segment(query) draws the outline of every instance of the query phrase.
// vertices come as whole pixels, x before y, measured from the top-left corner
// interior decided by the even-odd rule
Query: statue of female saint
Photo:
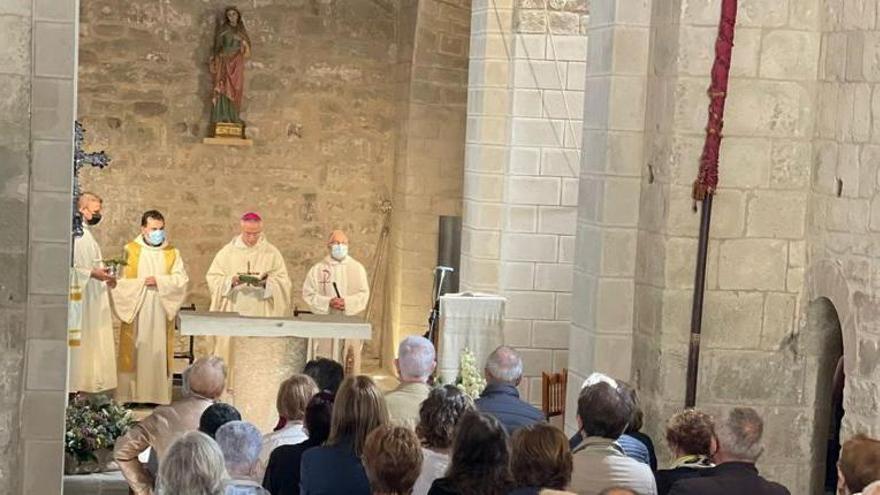
[[[244,89],[244,59],[250,55],[251,43],[239,10],[234,7],[227,7],[224,12],[223,18],[217,29],[210,64],[210,71],[213,77],[212,104],[212,120],[215,137],[244,137],[244,124],[239,117]]]

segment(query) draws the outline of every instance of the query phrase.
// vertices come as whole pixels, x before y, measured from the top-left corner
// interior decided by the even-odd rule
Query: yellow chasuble
[[[147,244],[139,237],[125,246],[126,266],[123,275],[112,292],[114,308],[118,318],[122,321],[119,344],[117,401],[124,402],[167,404],[171,402],[171,379],[173,359],[173,341],[174,320],[187,294],[188,277],[178,251],[169,245],[155,247]],[[156,287],[146,287],[145,279],[151,276],[156,279]]]

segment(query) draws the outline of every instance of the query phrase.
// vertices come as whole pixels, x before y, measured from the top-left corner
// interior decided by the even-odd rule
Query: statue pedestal
[[[229,137],[214,137],[212,138],[204,138],[203,141],[204,144],[216,145],[239,146],[252,146],[254,142],[250,139],[245,138]]]

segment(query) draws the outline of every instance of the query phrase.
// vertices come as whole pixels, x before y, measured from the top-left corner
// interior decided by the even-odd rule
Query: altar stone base
[[[295,337],[233,337],[231,342],[232,354],[230,402],[239,410],[244,420],[252,423],[264,433],[271,432],[278,420],[276,405],[277,392],[281,382],[292,375],[301,372],[306,362],[307,339]]]

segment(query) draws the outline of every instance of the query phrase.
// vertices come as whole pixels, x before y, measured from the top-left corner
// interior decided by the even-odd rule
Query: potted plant
[[[66,413],[65,452],[65,474],[85,474],[106,471],[112,459],[112,450],[117,438],[123,435],[134,422],[129,411],[105,395],[90,395],[76,394],[69,402]]]

